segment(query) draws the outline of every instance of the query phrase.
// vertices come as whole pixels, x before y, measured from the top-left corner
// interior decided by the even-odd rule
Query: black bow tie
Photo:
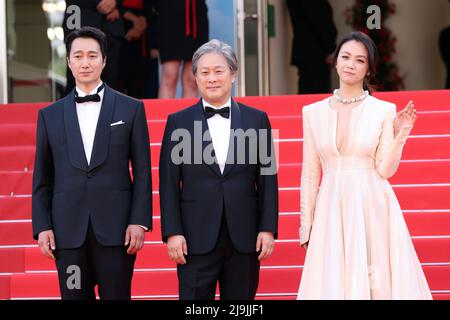
[[[78,94],[77,90],[75,88],[75,101],[76,103],[93,102],[100,102],[101,100],[99,93],[105,86],[104,82],[97,90],[97,94],[87,95],[83,97],[79,97]]]
[[[230,111],[230,107],[226,107],[218,109],[206,106],[205,109],[205,114],[207,119],[211,118],[212,117],[217,114],[225,118],[229,118]]]

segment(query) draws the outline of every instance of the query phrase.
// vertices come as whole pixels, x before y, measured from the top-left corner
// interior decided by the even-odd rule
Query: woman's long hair
[[[368,70],[369,74],[364,78],[363,87],[364,90],[368,90],[370,94],[374,91],[374,87],[372,84],[372,80],[375,79],[378,61],[378,50],[375,44],[371,38],[365,34],[359,31],[355,31],[348,34],[341,40],[336,49],[334,54],[333,65],[336,66],[337,61],[341,48],[345,43],[353,40],[362,43],[365,47],[367,51],[368,55],[368,59],[369,65]]]

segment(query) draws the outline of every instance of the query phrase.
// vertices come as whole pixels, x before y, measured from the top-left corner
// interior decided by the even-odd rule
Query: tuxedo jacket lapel
[[[82,170],[87,171],[88,167],[86,156],[84,150],[80,127],[79,125],[75,102],[74,97],[74,90],[65,98],[64,107],[64,119],[68,150],[71,163],[73,166]]]
[[[110,135],[110,126],[115,106],[115,93],[109,86],[105,85],[104,92],[101,109],[96,129],[91,159],[89,167],[89,171],[93,170],[100,165],[106,160],[108,153],[109,149]]]
[[[115,105],[115,95],[112,89],[106,85],[102,101],[101,109],[96,129],[92,153],[89,166],[88,166],[81,134],[74,97],[74,90],[65,98],[64,109],[64,119],[70,160],[73,166],[85,171],[91,171],[103,163],[107,157],[109,148],[110,130],[110,125],[112,118]]]

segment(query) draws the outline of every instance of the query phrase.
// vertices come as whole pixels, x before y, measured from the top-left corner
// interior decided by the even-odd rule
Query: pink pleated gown
[[[403,147],[412,128],[404,126],[394,139],[393,124],[396,113],[396,105],[369,96],[344,116],[330,106],[328,98],[303,108],[303,163],[301,181],[301,216],[300,239],[301,244],[308,242],[308,246],[297,299],[432,299],[431,293],[410,237],[402,212],[395,194],[387,179],[394,175],[400,162]],[[337,143],[338,127],[341,137],[345,137],[345,143],[338,149]]]

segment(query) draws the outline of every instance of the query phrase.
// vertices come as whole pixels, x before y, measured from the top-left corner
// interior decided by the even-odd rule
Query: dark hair
[[[103,59],[104,60],[106,58],[107,42],[105,33],[100,30],[100,29],[93,27],[86,26],[79,29],[72,31],[67,37],[65,42],[66,44],[66,48],[67,56],[69,57],[73,41],[78,38],[90,38],[96,40],[99,44]]]
[[[339,53],[342,47],[345,43],[353,40],[362,43],[365,47],[367,51],[368,55],[368,64],[369,62],[368,71],[369,74],[364,78],[363,86],[364,90],[368,90],[371,94],[374,88],[371,84],[376,75],[377,66],[378,62],[378,50],[375,44],[371,38],[364,33],[359,31],[355,31],[348,34],[341,40],[336,49],[334,55],[333,64],[336,65]]]

